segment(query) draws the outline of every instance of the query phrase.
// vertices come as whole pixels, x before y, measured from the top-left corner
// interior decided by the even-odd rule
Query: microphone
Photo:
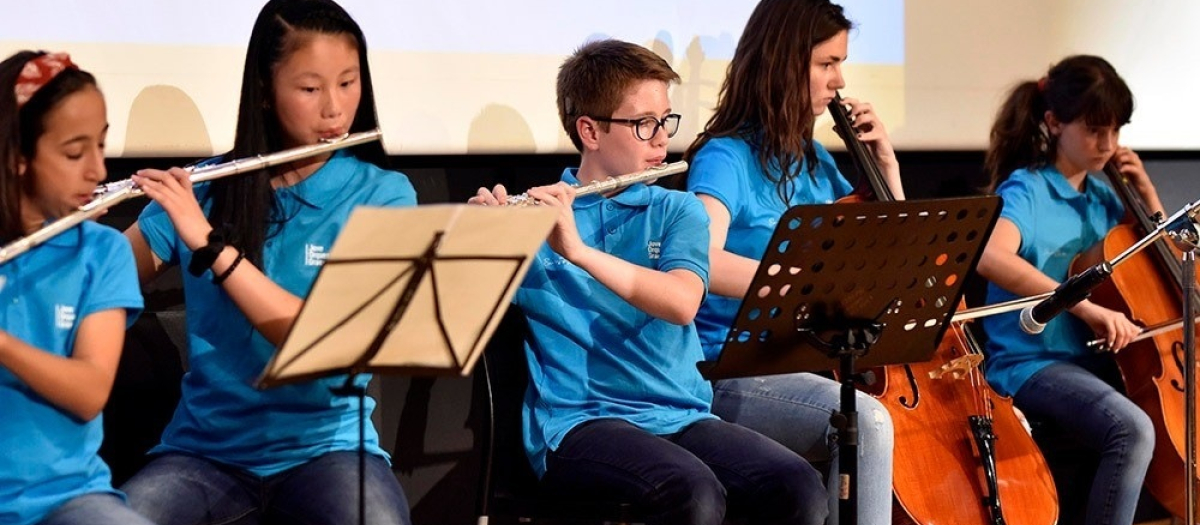
[[[1040,334],[1050,320],[1065,310],[1075,305],[1090,296],[1091,291],[1107,279],[1113,271],[1112,265],[1108,262],[1104,261],[1079,274],[1071,277],[1057,287],[1051,296],[1035,305],[1024,309],[1020,312],[1019,325],[1026,334],[1035,335]]]

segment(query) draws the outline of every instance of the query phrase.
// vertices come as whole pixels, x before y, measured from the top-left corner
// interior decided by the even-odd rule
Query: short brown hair
[[[561,66],[557,80],[557,106],[562,125],[577,149],[582,151],[583,146],[575,124],[580,116],[609,117],[620,105],[626,93],[634,83],[647,80],[656,80],[670,83],[679,81],[680,77],[665,60],[645,47],[613,39],[607,39],[588,43],[576,50]]]

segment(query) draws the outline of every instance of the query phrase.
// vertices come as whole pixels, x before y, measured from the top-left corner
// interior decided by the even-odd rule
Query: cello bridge
[[[930,371],[929,375],[931,379],[939,379],[948,374],[950,375],[952,379],[958,380],[967,376],[982,363],[984,357],[980,354],[969,354],[957,357],[935,370]]]

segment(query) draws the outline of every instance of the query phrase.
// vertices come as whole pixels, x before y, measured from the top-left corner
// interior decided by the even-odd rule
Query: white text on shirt
[[[72,328],[76,320],[76,316],[75,307],[70,305],[56,304],[55,307],[55,325],[57,328],[66,330]]]

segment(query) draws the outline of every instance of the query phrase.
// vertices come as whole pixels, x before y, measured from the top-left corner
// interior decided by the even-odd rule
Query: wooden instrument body
[[[989,414],[996,439],[993,446],[1000,502],[1006,524],[1051,525],[1057,522],[1059,510],[1055,485],[1047,464],[1036,444],[1015,413],[1011,399],[997,394],[987,385],[980,368],[972,366],[958,377],[951,370],[962,369],[954,364],[981,355],[961,326],[950,326],[930,362],[886,367],[886,388],[875,396],[888,408],[895,429],[894,492],[898,503],[915,523],[925,525],[993,524],[991,513],[982,502],[987,486],[982,459],[968,417]],[[931,372],[944,372],[937,379],[929,377]],[[915,389],[909,386],[909,373],[915,380]]]
[[[1175,516],[1185,516],[1185,408],[1183,370],[1183,330],[1179,329],[1133,343],[1116,353],[1115,358],[1122,375],[1128,397],[1150,416],[1156,433],[1153,457],[1145,481],[1147,488],[1164,507]],[[1178,256],[1176,251],[1164,244],[1156,249],[1147,249],[1132,256],[1115,266],[1112,278],[1092,292],[1091,300],[1105,307],[1125,313],[1134,322],[1146,326],[1182,319],[1182,293],[1170,258]],[[1072,274],[1102,261],[1112,260],[1144,237],[1138,226],[1123,224],[1112,229],[1101,244],[1085,253],[1073,264]],[[1156,243],[1170,242],[1164,239]]]
[[[889,411],[895,431],[893,490],[896,500],[910,520],[920,525],[993,525],[999,522],[983,499],[991,495],[985,465],[994,460],[996,490],[1005,525],[1053,525],[1058,519],[1057,493],[1050,471],[1035,442],[1015,413],[1011,400],[995,393],[987,383],[980,368],[983,355],[963,326],[950,326],[929,362],[888,366],[874,370],[878,382],[862,389],[877,398]],[[849,117],[838,96],[828,107],[857,168],[867,183],[839,202],[895,199],[865,146],[854,135]],[[996,439],[983,445],[977,437],[976,423],[986,424]],[[991,454],[984,454],[981,447],[990,447]]]

